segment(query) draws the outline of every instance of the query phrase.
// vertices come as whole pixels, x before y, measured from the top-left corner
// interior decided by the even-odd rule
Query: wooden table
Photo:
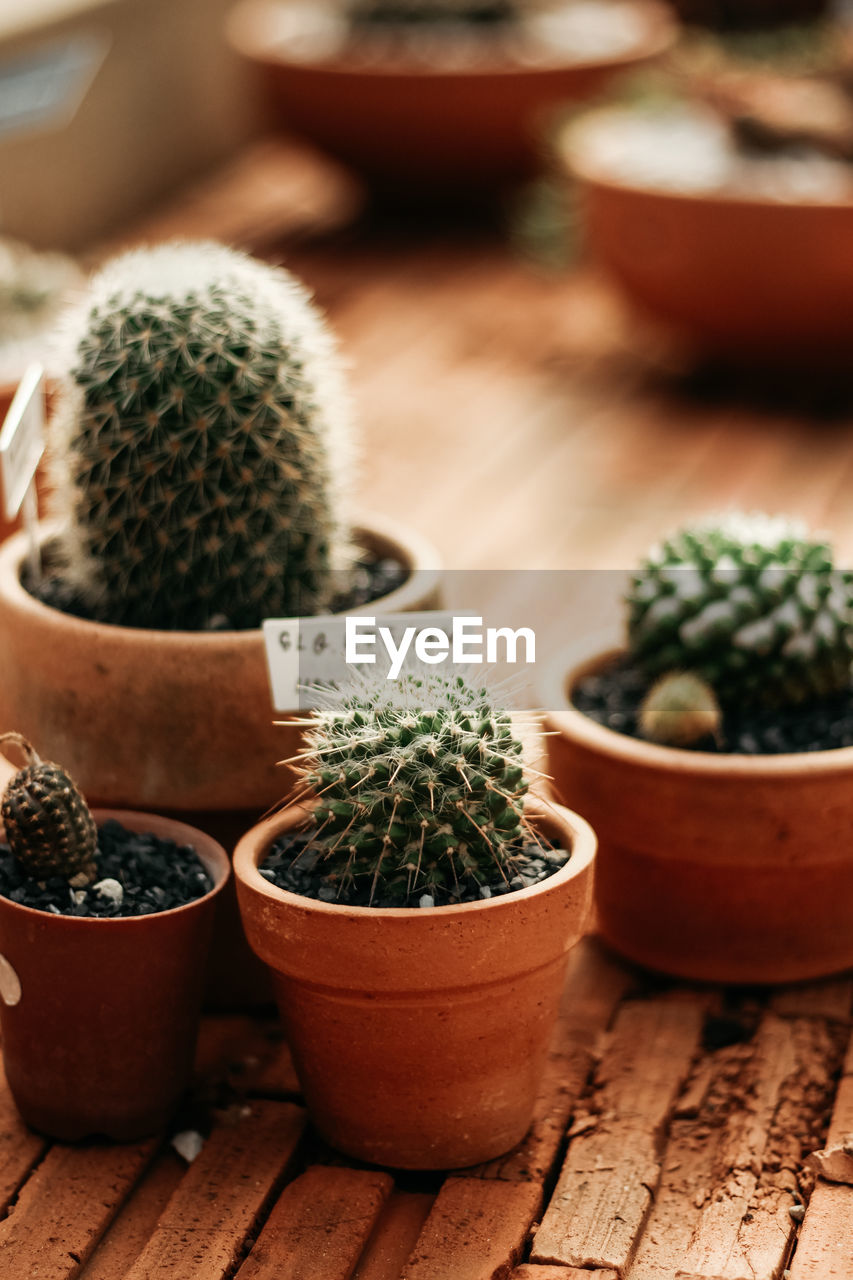
[[[156,1280],[588,1280],[779,1280],[788,1265],[790,1280],[853,1280],[853,1187],[814,1178],[808,1154],[853,1133],[853,1056],[849,1053],[853,984],[849,978],[768,994],[685,988],[642,978],[588,940],[574,955],[563,1011],[531,1133],[520,1149],[486,1167],[449,1175],[392,1175],[351,1166],[321,1146],[306,1127],[291,1062],[270,1018],[209,1017],[202,1027],[196,1093],[181,1124],[207,1135],[201,1152],[189,1166],[164,1139],[135,1146],[53,1147],[23,1128],[6,1093],[0,1091],[0,1199],[12,1210],[0,1225],[0,1280]],[[770,407],[749,381],[718,382],[698,396],[679,374],[676,349],[638,323],[590,268],[551,273],[518,257],[496,231],[356,223],[359,193],[338,174],[283,143],[265,142],[120,237],[122,242],[173,234],[219,236],[286,262],[314,288],[350,356],[365,445],[359,492],[364,504],[406,521],[434,539],[452,569],[625,569],[661,534],[688,517],[733,504],[793,513],[831,530],[844,557],[853,553],[853,434],[849,412],[816,413],[823,387],[799,393],[798,410]],[[557,635],[567,626],[557,610],[542,608]]]

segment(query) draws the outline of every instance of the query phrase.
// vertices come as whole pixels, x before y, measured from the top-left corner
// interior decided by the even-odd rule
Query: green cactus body
[[[79,876],[84,880],[93,879],[97,846],[97,827],[83,796],[69,775],[56,764],[42,761],[29,743],[18,734],[7,734],[0,737],[0,742],[13,741],[20,747],[28,763],[7,782],[0,804],[0,813],[10,849],[25,873],[37,880],[59,875],[70,879]]]
[[[782,518],[733,514],[682,530],[654,549],[633,579],[627,596],[629,648],[651,676],[677,670],[694,672],[709,683],[722,703],[742,702],[787,705],[825,696],[849,685],[853,640],[853,575],[834,568],[831,548],[823,541],[809,538],[802,526]]]
[[[459,676],[448,678],[432,672],[422,675],[410,674],[378,686],[365,683],[331,699],[308,734],[305,782],[319,798],[313,814],[318,832],[310,847],[319,854],[317,868],[338,886],[367,885],[405,906],[420,895],[451,887],[464,878],[484,885],[511,878],[513,862],[522,852],[520,841],[524,827],[523,800],[527,787],[522,765],[522,743],[515,737],[510,711],[498,708],[485,688],[472,686]]]
[[[718,738],[722,724],[721,710],[711,687],[694,673],[672,672],[661,677],[650,690],[640,708],[638,720],[643,737],[661,744],[684,747],[712,738]]]
[[[105,267],[67,323],[66,369],[52,434],[54,513],[59,519],[63,577],[101,619],[121,625],[194,629],[212,624],[254,627],[265,617],[309,614],[325,608],[335,591],[334,569],[347,561],[348,547],[342,505],[351,467],[347,405],[332,339],[298,283],[286,273],[215,244],[176,245],[129,253]]]

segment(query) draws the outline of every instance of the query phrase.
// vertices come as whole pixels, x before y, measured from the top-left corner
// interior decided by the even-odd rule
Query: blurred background
[[[286,265],[306,281],[336,327],[349,361],[363,438],[360,490],[363,506],[402,518],[434,539],[452,569],[626,569],[659,536],[687,519],[733,506],[789,513],[833,534],[842,559],[853,551],[853,360],[853,46],[848,12],[821,0],[423,0],[354,0],[348,4],[268,0],[0,0],[0,376],[7,398],[29,359],[50,360],[50,335],[63,299],[93,265],[122,246],[174,237],[219,239]]]

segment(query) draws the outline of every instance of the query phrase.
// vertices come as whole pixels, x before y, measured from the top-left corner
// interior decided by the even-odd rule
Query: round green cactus
[[[0,744],[15,743],[23,753],[26,763],[7,783],[0,804],[0,814],[10,849],[25,873],[38,881],[53,876],[80,877],[82,883],[94,877],[98,835],[95,821],[80,791],[64,769],[54,763],[42,761],[30,743],[19,734],[8,733],[0,736]]]
[[[352,465],[348,408],[333,341],[301,286],[287,273],[216,244],[175,244],[131,252],[113,261],[94,280],[66,324],[65,366],[51,440],[54,515],[59,518],[62,576],[100,619],[122,625],[190,629],[212,625],[255,626],[265,617],[309,614],[326,608],[335,590],[334,569],[348,558],[348,532],[342,509]]]
[[[721,709],[714,693],[708,684],[696,675],[688,672],[671,672],[661,677],[652,687],[642,702],[638,717],[642,737],[660,744],[682,747],[701,742],[705,739],[718,739],[722,722]]]
[[[722,703],[794,704],[827,695],[849,685],[853,647],[853,574],[834,568],[832,549],[825,541],[808,536],[803,526],[784,518],[734,513],[681,530],[652,551],[631,582],[627,597],[629,649],[651,676],[675,670],[695,672],[709,683]]]
[[[498,707],[485,687],[470,685],[465,679],[428,672],[377,684],[365,682],[334,696],[319,711],[307,736],[306,785],[319,797],[313,814],[318,832],[309,847],[318,853],[317,869],[339,886],[366,886],[403,905],[465,879],[487,885],[504,876],[509,881],[525,825],[522,802],[527,789],[522,762],[523,745],[515,735],[510,711]]]

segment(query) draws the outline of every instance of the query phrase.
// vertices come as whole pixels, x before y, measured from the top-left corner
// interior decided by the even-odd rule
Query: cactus
[[[462,880],[488,885],[501,878],[511,879],[514,862],[522,852],[523,800],[527,787],[522,765],[522,744],[515,736],[510,712],[497,706],[486,688],[430,671],[425,674],[409,673],[380,685],[365,681],[334,695],[320,708],[307,735],[303,775],[310,792],[319,796],[312,816],[318,832],[308,847],[317,854],[316,869],[340,890],[363,885],[400,905],[416,902],[419,894],[447,890]]]
[[[710,28],[717,31],[778,28],[790,24],[807,24],[825,17],[831,7],[831,0],[672,0],[677,12],[684,22]]]
[[[853,641],[853,574],[834,568],[832,550],[826,542],[808,536],[803,526],[780,517],[732,514],[682,530],[653,550],[632,580],[627,599],[629,647],[635,658],[652,677],[672,670],[692,671],[710,684],[723,706],[738,702],[771,705],[792,705],[828,695],[849,686]]]
[[[217,244],[170,244],[123,255],[103,269],[67,320],[64,338],[64,371],[52,434],[53,513],[62,526],[58,546],[63,579],[98,618],[121,625],[195,629],[210,625],[255,626],[266,616],[305,615],[326,608],[336,589],[334,570],[348,561],[349,547],[342,511],[351,465],[348,413],[334,343],[300,285],[289,275]]]
[[[352,20],[357,26],[383,24],[413,26],[452,22],[474,23],[480,25],[503,24],[516,18],[518,5],[511,0],[351,0],[350,12]]]
[[[639,708],[638,721],[642,736],[657,743],[679,747],[694,745],[710,738],[719,739],[722,721],[721,709],[711,686],[692,673],[672,672],[661,677],[649,691]]]
[[[25,873],[37,881],[54,876],[63,876],[78,883],[87,882],[94,878],[97,843],[97,827],[83,796],[69,775],[59,765],[42,761],[30,743],[18,734],[8,733],[0,736],[0,744],[8,742],[16,744],[25,756],[26,764],[8,781],[0,803],[0,813],[10,849]]]

